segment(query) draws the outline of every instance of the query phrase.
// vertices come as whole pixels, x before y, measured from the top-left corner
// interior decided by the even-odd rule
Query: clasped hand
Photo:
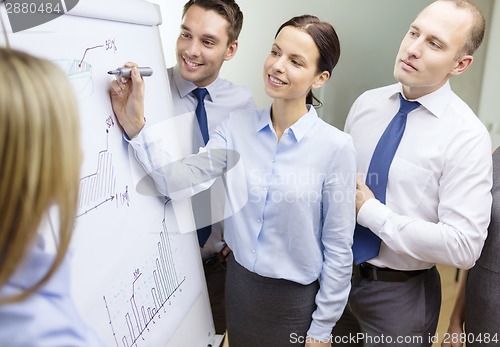
[[[357,178],[356,197],[356,214],[360,212],[359,211],[365,202],[370,199],[375,198],[374,194],[373,193],[367,185],[365,184],[363,179],[363,175],[359,174],[358,174]]]

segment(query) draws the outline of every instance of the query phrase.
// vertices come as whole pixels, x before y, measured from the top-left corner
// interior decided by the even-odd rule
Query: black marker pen
[[[132,69],[131,67],[121,67],[114,70],[108,71],[108,74],[117,75],[120,77],[130,78]],[[153,74],[153,70],[149,67],[137,67],[141,77],[150,76]]]

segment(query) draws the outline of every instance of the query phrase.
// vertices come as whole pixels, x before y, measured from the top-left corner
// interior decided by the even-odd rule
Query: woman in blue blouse
[[[232,208],[232,215],[225,220],[225,238],[234,255],[229,257],[226,287],[227,328],[231,347],[260,346],[330,346],[332,328],[341,315],[348,298],[352,266],[352,238],[355,222],[355,153],[350,136],[321,120],[312,105],[315,99],[311,91],[322,86],[330,77],[340,55],[339,40],[333,27],[314,16],[306,15],[290,19],[279,28],[263,71],[265,91],[274,100],[270,107],[253,113],[236,111],[211,134],[205,150],[173,164],[168,146],[162,141],[168,135],[153,126],[143,129],[143,82],[135,68],[130,80],[113,82],[111,93],[115,114],[129,137],[137,158],[152,178],[160,192],[174,199],[187,197],[206,187],[206,182],[217,176],[226,174],[230,194],[228,209]],[[241,174],[230,174],[239,166]]]
[[[12,49],[0,48],[0,150],[0,166],[2,170],[0,177],[0,347],[73,346],[104,346],[81,319],[71,299],[69,291],[69,266],[67,252],[73,226],[78,197],[79,173],[82,155],[79,140],[79,128],[76,102],[72,87],[63,72],[52,63]],[[57,253],[48,252],[40,232],[43,225],[47,226],[47,210],[55,205],[58,209],[59,223]]]

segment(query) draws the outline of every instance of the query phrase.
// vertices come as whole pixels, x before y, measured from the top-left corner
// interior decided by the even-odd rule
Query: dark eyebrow
[[[209,34],[203,34],[202,37],[204,39],[213,40],[211,41],[219,42],[220,40],[218,36],[216,36]],[[181,25],[181,29],[185,31],[191,32],[191,30],[186,25],[182,24]]]
[[[217,42],[219,41],[219,38],[216,36],[214,36],[209,34],[205,34],[201,36],[205,39],[207,39]]]
[[[290,58],[294,59],[298,58],[296,59],[302,60],[306,62],[307,62],[307,60],[304,56],[297,54],[290,54]],[[281,48],[275,43],[273,43],[273,47],[277,47],[276,48],[281,51]]]
[[[295,59],[295,58],[303,61],[306,62],[308,61],[306,57],[298,54],[291,54],[290,57]]]
[[[447,43],[438,37],[433,35],[430,36],[430,37],[432,41],[436,41],[440,43],[442,46],[443,47],[447,47],[448,45]]]

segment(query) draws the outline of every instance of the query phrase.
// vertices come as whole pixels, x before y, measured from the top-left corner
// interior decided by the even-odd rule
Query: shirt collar
[[[289,129],[294,136],[297,142],[301,141],[319,118],[315,109],[315,108],[310,105],[307,105],[309,111],[297,120]],[[267,107],[269,108],[263,109],[261,113],[256,126],[256,133],[266,128],[272,131],[271,110],[271,106]]]
[[[184,98],[194,90],[198,87],[193,83],[184,79],[180,74],[179,68],[178,64],[173,67],[173,77],[179,93],[180,98]],[[210,98],[214,102],[216,102],[218,86],[220,85],[220,77],[216,77],[218,78],[209,85],[205,87],[208,91],[208,95],[207,98]]]
[[[423,106],[432,114],[439,119],[443,115],[452,98],[453,94],[449,81],[447,81],[444,85],[437,90],[431,93],[416,99],[415,101],[417,101]],[[398,93],[403,94],[403,87],[400,83],[396,83],[391,91],[389,98],[396,98]]]
[[[272,124],[270,114],[272,105],[267,108],[260,111],[259,117],[256,126],[255,131],[258,132],[262,130],[266,127],[267,127],[272,130]]]

